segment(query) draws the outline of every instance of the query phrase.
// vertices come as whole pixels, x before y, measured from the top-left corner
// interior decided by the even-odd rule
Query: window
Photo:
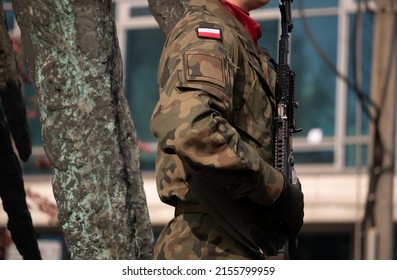
[[[292,43],[291,65],[296,74],[296,99],[300,105],[296,111],[298,124],[304,130],[296,137],[306,137],[312,128],[321,128],[325,137],[333,137],[335,134],[335,85],[335,76],[327,66],[321,59],[313,47],[307,39],[301,20],[297,19],[294,24]],[[312,29],[313,35],[326,55],[334,64],[336,63],[337,39],[337,16],[323,16],[321,17],[311,17],[307,19],[307,23]]]
[[[157,28],[155,29],[135,29],[127,31],[127,41],[125,84],[125,88],[126,96],[130,106],[131,112],[133,118],[141,148],[140,160],[141,162],[141,169],[154,169],[154,164],[156,149],[152,143],[156,141],[151,132],[149,126],[150,119],[158,98],[157,75],[157,69],[163,44],[165,40],[165,36],[161,30]]]
[[[372,41],[373,15],[369,13],[364,13],[360,18],[353,15],[349,16],[350,33],[351,35],[349,45],[349,62],[348,77],[352,84],[356,84],[360,87],[363,94],[369,94],[370,90],[370,82],[372,62]],[[363,111],[355,90],[350,87],[347,94],[346,123],[346,135],[349,143],[346,146],[346,153],[345,166],[366,166],[368,161],[368,144],[367,137],[369,134],[369,125],[370,121],[368,115]],[[360,27],[362,29],[356,29]]]

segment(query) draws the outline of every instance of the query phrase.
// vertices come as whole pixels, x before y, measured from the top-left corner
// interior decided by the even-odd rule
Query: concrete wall
[[[362,218],[364,204],[367,197],[368,179],[367,174],[355,174],[304,174],[299,176],[301,181],[305,197],[305,223],[313,225],[318,224],[327,224],[354,223]],[[25,187],[27,191],[27,202],[29,206],[35,227],[48,227],[57,226],[57,221],[54,215],[54,208],[56,212],[56,203],[52,193],[51,180],[50,176],[27,176],[25,179]],[[151,220],[153,225],[162,225],[168,222],[173,216],[173,208],[162,203],[157,196],[156,186],[153,172],[143,173],[144,184]],[[0,227],[6,226],[7,216],[0,206]],[[395,191],[394,196],[394,220],[397,221],[397,195]],[[394,183],[397,184],[396,177]]]

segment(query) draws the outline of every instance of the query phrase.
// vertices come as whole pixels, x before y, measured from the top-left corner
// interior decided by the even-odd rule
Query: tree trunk
[[[104,1],[86,0],[77,1],[43,0],[29,1],[13,0],[13,7],[22,37],[24,50],[28,58],[39,105],[42,128],[43,147],[51,163],[53,192],[58,206],[58,218],[62,228],[67,249],[72,259],[150,259],[152,252],[152,232],[139,165],[139,157],[136,134],[122,86],[122,67],[111,0]]]
[[[167,0],[148,0],[150,10],[155,19],[158,23],[160,27],[167,36],[169,33],[181,17],[189,4],[189,0],[175,0],[171,1]]]

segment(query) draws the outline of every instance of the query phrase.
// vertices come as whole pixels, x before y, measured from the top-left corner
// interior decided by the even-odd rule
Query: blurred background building
[[[373,109],[370,99],[374,78],[374,49],[376,45],[375,27],[376,1],[340,0],[295,0],[293,4],[293,32],[291,38],[291,65],[296,74],[296,98],[299,104],[296,114],[297,126],[304,130],[293,138],[296,167],[305,195],[305,223],[299,241],[299,248],[295,257],[302,259],[360,259],[364,249],[362,223],[366,212],[371,173],[373,169],[371,151],[378,144],[372,141],[373,117],[370,113]],[[173,214],[173,209],[161,203],[157,196],[154,178],[154,166],[156,143],[149,129],[149,120],[158,96],[157,85],[157,66],[165,37],[150,12],[146,0],[114,0],[114,7],[119,41],[124,63],[125,91],[140,142],[141,154],[141,166],[151,219],[156,235]],[[32,158],[23,166],[28,201],[34,223],[39,235],[44,258],[65,258],[63,240],[56,219],[56,204],[52,194],[49,164],[42,147],[40,121],[33,86],[27,78],[23,86],[34,148]],[[272,0],[268,6],[255,11],[251,14],[262,26],[263,34],[259,43],[267,48],[272,56],[276,59],[280,29],[278,1]],[[0,258],[18,258],[18,254],[10,242],[5,229],[7,217],[0,208]],[[13,13],[10,0],[3,0],[10,36],[17,41],[20,35]],[[395,145],[396,121],[393,117],[389,122],[391,135]],[[392,64],[396,64],[397,58],[383,53]],[[391,241],[393,259],[397,259],[397,249]],[[391,38],[383,44],[391,44],[395,50],[395,38]],[[395,151],[382,151],[393,156],[392,162],[396,162]],[[396,72],[383,79],[397,80]],[[394,164],[390,177],[395,178]],[[395,201],[393,193],[387,200]]]

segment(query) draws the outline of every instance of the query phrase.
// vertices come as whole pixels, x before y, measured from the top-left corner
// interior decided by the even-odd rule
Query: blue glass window
[[[262,35],[258,42],[259,45],[266,48],[269,52],[272,58],[276,60],[277,58],[278,38],[279,40],[278,29],[279,23],[276,19],[271,21],[261,21],[259,22],[262,30]]]
[[[294,26],[292,38],[291,65],[296,74],[296,99],[300,105],[296,112],[297,125],[303,129],[303,132],[298,134],[297,137],[304,137],[313,128],[321,128],[324,136],[333,136],[335,132],[335,88],[336,76],[324,62],[308,39],[308,35],[300,19],[294,20]],[[325,16],[323,17],[314,17],[306,19],[309,29],[318,45],[326,55],[331,62],[336,63],[337,37],[337,16]]]
[[[316,0],[297,0],[293,1],[293,6],[296,8],[300,5],[305,8],[320,8],[333,7],[337,7],[338,5],[338,0],[320,0],[322,1]]]
[[[358,74],[358,84],[361,89],[362,94],[369,96],[370,90],[372,59],[372,42],[373,38],[372,34],[373,18],[373,14],[365,14],[362,23],[362,36],[361,41],[356,41],[355,20],[355,16],[350,16],[350,38],[349,61],[349,81],[354,84]],[[357,93],[353,88],[349,88],[348,93],[346,129],[346,134],[349,136],[356,135],[357,130],[356,126],[358,122],[362,124],[359,129],[363,135],[368,135],[369,125],[369,120],[365,112],[361,112],[361,119],[357,121],[357,111],[362,106],[358,102]],[[360,45],[361,53],[361,57],[357,57],[356,46]],[[365,105],[369,105],[367,101]]]
[[[159,29],[140,29],[138,30],[129,30],[127,33],[127,51],[126,62],[125,85],[125,91],[130,107],[139,140],[144,145],[157,141],[150,132],[149,122],[154,108],[158,99],[157,75],[158,69],[158,65],[165,38],[163,32]],[[141,148],[141,169],[153,168],[153,166],[156,151],[148,151]]]

